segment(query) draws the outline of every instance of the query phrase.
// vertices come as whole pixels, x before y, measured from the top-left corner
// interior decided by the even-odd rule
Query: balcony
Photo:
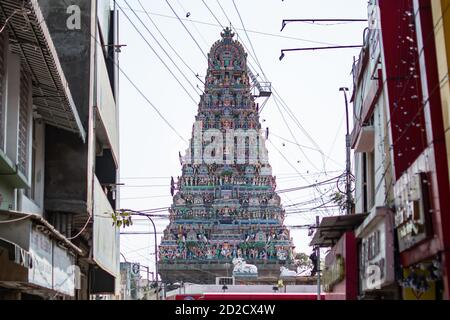
[[[13,289],[32,290],[38,295],[45,296],[51,295],[56,297],[56,295],[70,297],[75,297],[76,281],[76,271],[74,267],[76,256],[81,256],[84,252],[67,239],[42,217],[14,211],[0,211],[0,220],[21,219],[17,224],[0,224],[0,280],[3,286]]]
[[[94,228],[93,247],[93,260],[105,271],[112,277],[117,277],[119,273],[119,230],[113,226],[112,213],[114,211],[97,177],[95,177],[94,185],[93,214]]]
[[[355,152],[363,153],[366,152],[371,152],[374,150],[375,136],[375,131],[374,126],[364,126],[360,129],[358,137],[354,145],[354,148]]]
[[[370,84],[368,88],[365,93],[363,100],[359,103],[359,107],[355,104],[354,108],[356,113],[361,115],[360,121],[356,121],[351,136],[351,147],[356,150],[358,141],[363,140],[363,141],[368,137],[359,137],[363,134],[371,134],[372,126],[364,125],[369,121],[373,114],[376,105],[382,92],[383,86],[382,73],[379,68],[377,79],[370,80]],[[363,151],[357,151],[360,152],[365,152]]]
[[[79,134],[81,138],[85,140],[85,133],[65,77],[55,48],[40,7],[37,1],[26,0],[22,1],[10,0],[1,0],[0,7],[3,17],[15,17],[7,22],[9,33],[15,37],[10,37],[11,52],[18,55],[33,75],[33,103],[37,111],[47,124]],[[0,19],[0,26],[5,24],[4,19]]]
[[[99,44],[97,44],[98,56],[97,60],[98,64],[97,77],[97,108],[98,112],[97,123],[97,133],[98,137],[104,146],[111,149],[116,165],[118,162],[119,140],[118,136],[117,113],[116,104],[110,81],[105,59],[103,54],[103,50]]]
[[[28,187],[28,179],[23,173],[18,170],[18,166],[14,164],[4,152],[0,148],[0,172],[2,176],[2,180],[4,180],[8,183],[15,188],[24,188]]]

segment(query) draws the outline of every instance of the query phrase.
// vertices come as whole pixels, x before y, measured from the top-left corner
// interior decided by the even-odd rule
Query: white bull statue
[[[242,258],[236,258],[232,261],[234,266],[233,273],[235,275],[257,275],[258,273],[257,267],[254,265],[247,264]]]
[[[296,271],[290,270],[287,268],[283,266],[281,266],[280,269],[281,273],[280,276],[281,278],[286,277],[295,277],[299,274]]]

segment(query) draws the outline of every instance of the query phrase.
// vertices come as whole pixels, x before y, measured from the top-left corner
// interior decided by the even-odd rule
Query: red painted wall
[[[386,76],[391,122],[392,145],[395,171],[395,178],[398,179],[407,168],[413,163],[426,147],[426,136],[422,104],[422,90],[420,80],[420,72],[418,62],[418,54],[413,12],[412,0],[380,0],[379,3],[386,72]]]
[[[434,33],[434,27],[431,8],[431,0],[418,0],[419,5],[418,18],[420,22],[416,24],[412,0],[391,1],[387,0],[379,0],[387,78],[387,82],[391,119],[391,129],[393,144],[395,175],[397,179],[423,152],[427,148],[432,151],[428,159],[430,165],[431,199],[432,210],[431,215],[433,229],[428,239],[401,254],[401,262],[404,267],[420,262],[437,254],[441,253],[444,274],[445,298],[449,299],[450,283],[450,191],[448,175],[448,162],[446,154],[445,139],[440,92],[440,80],[438,74]],[[423,41],[422,45],[418,47],[417,36]],[[408,63],[412,58],[414,63]]]
[[[333,292],[326,293],[325,298],[327,300],[356,300],[358,295],[358,280],[359,282],[358,273],[357,248],[356,239],[353,232],[346,232],[331,250],[332,254],[342,254],[344,259],[345,271],[345,279],[333,287]]]
[[[359,279],[358,274],[357,246],[356,239],[353,232],[348,232],[344,235],[345,239],[345,263],[346,271],[345,269],[346,279],[345,281],[346,285],[346,300],[356,300],[358,295],[358,283]]]
[[[427,134],[429,137],[429,144],[432,145],[434,170],[431,171],[431,198],[433,210],[432,214],[432,219],[433,233],[438,236],[438,250],[442,253],[445,293],[447,299],[450,298],[450,214],[450,186],[448,176],[448,161],[446,151],[445,136],[440,91],[440,87],[441,83],[439,78],[436,54],[436,45],[434,35],[434,27],[431,4],[431,0],[419,0],[419,8],[420,29],[418,29],[420,36],[423,40],[423,46],[418,49],[421,54],[420,61],[422,68],[426,70],[426,77],[422,78],[426,85],[426,92],[425,101],[429,101],[425,106],[425,118],[427,122]]]

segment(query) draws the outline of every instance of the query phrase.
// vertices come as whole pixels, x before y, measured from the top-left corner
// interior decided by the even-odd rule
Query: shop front
[[[356,230],[355,234],[358,239],[359,273],[359,299],[386,299],[393,300],[399,298],[399,291],[395,276],[394,241],[394,234],[393,211],[386,207],[376,207],[372,212]]]
[[[41,217],[13,213],[9,214],[1,214],[2,222],[16,220],[19,221],[0,224],[0,299],[25,299],[29,298],[38,299],[74,299],[76,290],[79,289],[77,278],[76,257],[82,253],[80,249],[72,244]]]
[[[427,169],[427,160],[425,156],[421,156],[408,171],[404,173],[394,186],[396,211],[395,216],[395,225],[400,255],[401,272],[400,281],[402,289],[402,299],[407,300],[439,300],[443,298],[444,293],[443,276],[440,253],[440,239],[436,232],[437,228],[436,212],[434,202],[431,173]]]
[[[367,216],[367,214],[352,214],[352,215],[329,217],[323,218],[309,246],[324,248],[330,248],[325,257],[324,265],[321,271],[323,288],[326,300],[356,300],[358,291],[357,249],[357,244],[354,231],[362,222]]]

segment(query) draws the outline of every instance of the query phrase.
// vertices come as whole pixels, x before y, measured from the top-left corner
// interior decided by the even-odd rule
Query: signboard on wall
[[[395,281],[394,262],[394,241],[392,219],[393,215],[390,209],[384,207],[376,208],[376,214],[372,219],[370,223],[361,230],[359,238],[361,239],[359,247],[359,270],[360,288],[362,292],[377,290],[381,289]]]
[[[43,233],[39,231],[34,227],[31,231],[30,242],[30,254],[32,257],[32,267],[29,271],[29,282],[49,289],[53,288],[52,270],[53,266],[53,244],[51,240]]]
[[[116,278],[119,274],[119,258],[118,260],[119,252],[119,230],[113,226],[111,214],[113,210],[104,192],[102,187],[97,179],[95,179],[94,186],[94,196],[95,200],[94,205],[94,224],[93,251],[94,259],[102,269],[106,271]]]
[[[67,250],[63,249],[56,245],[54,245],[53,248],[54,265],[53,272],[53,284],[54,290],[71,296],[75,296],[75,276],[74,257],[69,254]]]
[[[332,292],[334,286],[344,280],[345,276],[345,268],[344,259],[341,254],[337,254],[334,260],[331,265],[326,265],[323,274],[323,283],[325,292]]]
[[[29,282],[39,286],[54,290],[60,293],[71,296],[75,296],[75,274],[74,257],[65,249],[60,247],[51,239],[47,235],[40,231],[34,226],[31,231],[30,242],[30,254],[32,262],[29,271]]]
[[[410,248],[427,237],[429,233],[429,216],[431,208],[430,206],[429,181],[427,173],[423,172],[412,174],[408,171],[398,180],[394,187],[396,213],[395,214],[395,226],[399,241],[399,248],[400,252],[404,251]]]
[[[436,292],[436,281],[429,281],[430,275],[429,270],[425,269],[425,270],[416,267],[413,271],[409,268],[403,268],[403,278],[409,280],[407,285],[403,285],[402,291],[403,299],[406,300],[436,300],[437,297]],[[428,262],[423,265],[429,264]]]
[[[140,272],[140,264],[138,263],[134,263],[133,265],[132,263],[131,271],[133,276],[139,276]]]

